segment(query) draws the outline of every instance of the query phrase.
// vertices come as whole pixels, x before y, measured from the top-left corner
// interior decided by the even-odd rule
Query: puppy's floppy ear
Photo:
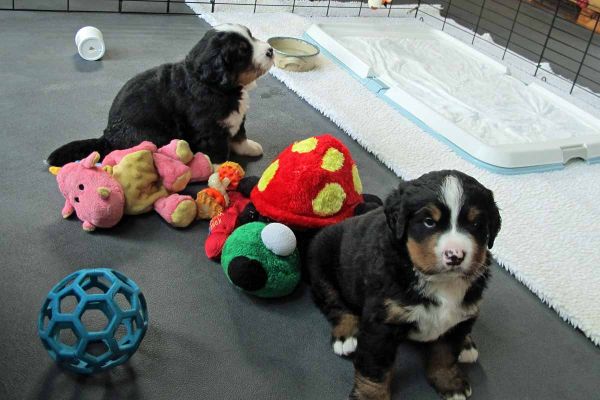
[[[406,190],[409,184],[406,182],[401,182],[396,190],[389,195],[385,201],[384,206],[384,213],[385,213],[388,225],[395,237],[400,241],[404,236],[406,224],[407,213],[408,213],[406,201]]]
[[[208,84],[229,88],[237,86],[237,73],[231,66],[229,61],[231,50],[231,44],[227,44],[226,37],[229,33],[210,30],[194,47],[187,56],[185,62],[187,69],[197,79]]]
[[[500,230],[501,226],[501,218],[500,214],[499,209],[494,199],[493,192],[485,188],[486,192],[487,204],[487,208],[486,212],[488,217],[488,248],[492,248],[495,240]]]

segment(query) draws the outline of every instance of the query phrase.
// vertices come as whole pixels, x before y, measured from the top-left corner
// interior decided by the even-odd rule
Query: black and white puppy
[[[405,340],[424,342],[428,351],[427,378],[443,398],[456,400],[469,398],[472,390],[458,364],[476,362],[478,353],[470,336],[471,329],[478,315],[481,298],[488,279],[491,259],[489,252],[500,229],[501,218],[492,193],[473,178],[457,171],[440,171],[426,174],[415,180],[404,182],[386,199],[384,206],[322,230],[311,243],[306,267],[309,273],[314,300],[332,325],[333,351],[339,355],[352,355],[355,369],[355,378],[351,399],[390,399],[391,372],[398,343]]]
[[[139,74],[127,82],[116,96],[110,109],[107,126],[102,137],[71,142],[55,150],[47,159],[48,164],[58,166],[87,157],[93,150],[105,155],[114,149],[122,149],[134,146],[147,139],[160,147],[175,138],[186,140],[194,152],[201,151],[208,155],[214,164],[227,161],[231,150],[239,155],[256,156],[263,154],[260,143],[247,139],[244,124],[249,105],[248,90],[255,85],[255,80],[267,72],[273,64],[273,50],[270,45],[253,37],[250,31],[244,26],[226,24],[212,29],[196,44],[183,61],[159,66]]]

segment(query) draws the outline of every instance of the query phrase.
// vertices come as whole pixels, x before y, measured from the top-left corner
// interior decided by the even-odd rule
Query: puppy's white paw
[[[467,349],[463,349],[459,355],[458,360],[461,363],[473,363],[477,361],[478,357],[478,350],[474,347]]]
[[[333,349],[334,353],[340,356],[348,356],[353,353],[356,349],[357,345],[357,339],[354,337],[349,337],[343,341],[338,339],[334,341],[333,345]]]
[[[349,355],[356,351],[357,345],[357,339],[354,337],[349,337],[344,341],[343,346],[343,351],[344,355]]]
[[[335,340],[332,345],[334,353],[337,355],[342,356],[343,354],[343,342],[340,340]]]
[[[460,393],[458,392],[444,395],[443,398],[446,400],[465,400],[469,398],[472,394],[472,390],[470,386],[466,386],[464,393]]]
[[[467,394],[460,394],[456,393],[454,394],[445,396],[444,399],[447,400],[466,400],[468,396],[465,395]]]
[[[231,147],[234,152],[239,155],[256,157],[263,154],[263,148],[259,143],[249,139],[239,142],[232,142]]]

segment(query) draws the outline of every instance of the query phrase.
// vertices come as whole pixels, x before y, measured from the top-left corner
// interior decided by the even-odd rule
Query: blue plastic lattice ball
[[[38,333],[44,346],[52,358],[62,367],[78,373],[88,374],[106,370],[123,363],[136,351],[146,332],[148,325],[148,313],[145,299],[136,283],[121,273],[110,269],[101,268],[97,269],[83,269],[69,275],[52,288],[42,306],[38,319]]]

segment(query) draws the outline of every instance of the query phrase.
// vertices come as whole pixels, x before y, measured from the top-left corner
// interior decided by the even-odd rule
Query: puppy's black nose
[[[273,48],[269,48],[266,53],[266,56],[270,58],[272,58],[274,53]]]

